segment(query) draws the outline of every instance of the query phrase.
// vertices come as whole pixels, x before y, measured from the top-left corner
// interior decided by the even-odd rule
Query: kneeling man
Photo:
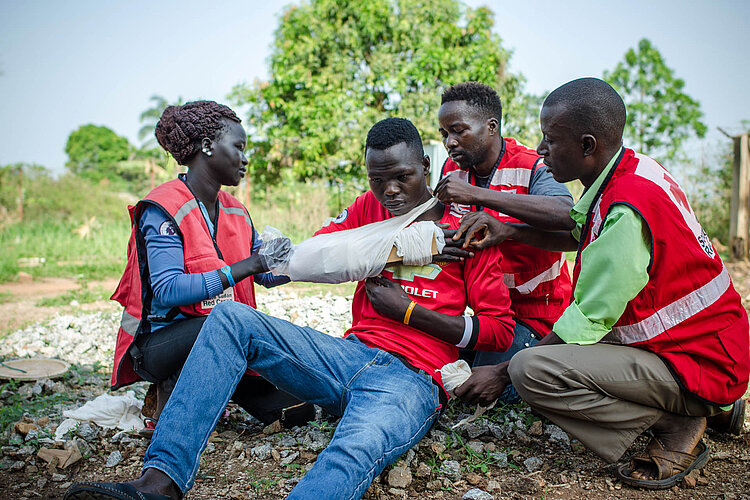
[[[728,273],[674,178],[653,159],[621,146],[627,111],[621,98],[609,84],[591,77],[566,83],[546,97],[541,113],[542,140],[537,150],[558,183],[580,178],[586,189],[570,214],[578,225],[568,240],[569,248],[579,247],[574,270],[574,299],[548,335],[533,348],[523,350],[502,366],[474,368],[472,378],[456,390],[456,395],[471,401],[486,402],[495,399],[510,380],[524,400],[609,462],[617,461],[640,434],[648,429],[654,434],[645,454],[619,469],[618,475],[624,483],[649,488],[669,488],[710,456],[702,439],[708,416],[716,415],[742,397],[747,387],[749,367],[748,318]],[[487,229],[479,248],[529,228],[507,228],[490,218],[476,219],[461,222],[471,235],[479,226]]]
[[[313,467],[300,481],[288,498],[330,499],[362,497],[376,475],[417,443],[436,421],[447,399],[438,369],[457,360],[459,346],[480,350],[504,350],[511,344],[513,325],[509,294],[502,280],[499,249],[491,247],[463,260],[419,266],[392,265],[379,276],[358,283],[353,300],[353,324],[343,339],[332,337],[308,327],[300,327],[235,302],[223,302],[215,307],[204,325],[187,360],[172,395],[161,416],[146,454],[142,478],[130,483],[94,483],[73,485],[65,498],[180,498],[192,487],[201,454],[223,410],[246,369],[250,367],[279,388],[303,400],[312,402],[341,417],[329,446],[320,453]],[[364,153],[370,188],[321,233],[349,229],[406,213],[432,198],[425,181],[429,168],[418,131],[408,120],[392,118],[377,123],[369,132]],[[439,202],[417,219],[439,221],[457,229],[459,221]],[[463,316],[467,304],[476,315]]]

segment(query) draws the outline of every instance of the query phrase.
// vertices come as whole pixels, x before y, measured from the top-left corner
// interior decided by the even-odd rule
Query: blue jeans
[[[523,349],[536,345],[538,341],[533,330],[523,323],[517,321],[514,330],[514,335],[513,342],[510,348],[503,352],[491,352],[479,351],[476,355],[472,366],[495,365],[510,360],[515,354]],[[498,400],[507,404],[514,404],[520,402],[521,398],[515,389],[512,384],[508,384],[501,395]]]
[[[327,448],[320,453],[313,467],[300,481],[288,498],[307,499],[359,498],[365,493],[374,477],[419,441],[439,417],[439,389],[425,371],[414,372],[388,352],[368,347],[352,336],[343,340],[263,314],[250,307],[234,302],[222,302],[215,307],[203,327],[187,359],[175,388],[160,418],[144,460],[144,470],[151,467],[166,473],[184,493],[192,487],[202,453],[210,435],[246,368],[250,367],[279,388],[300,399],[318,404],[331,413],[342,417]]]

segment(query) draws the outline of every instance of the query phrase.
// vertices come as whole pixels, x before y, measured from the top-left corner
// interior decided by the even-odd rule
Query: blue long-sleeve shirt
[[[160,208],[149,204],[144,210],[139,222],[139,227],[145,239],[153,296],[150,313],[155,317],[164,316],[175,306],[192,304],[220,294],[224,288],[221,281],[218,269],[202,273],[190,274],[184,272],[184,254],[181,240],[167,216]],[[289,278],[284,276],[276,276],[270,273],[262,273],[253,276],[254,282],[269,288],[289,282]],[[253,227],[254,243],[250,253],[256,254],[263,242]],[[201,203],[202,213],[210,230],[213,234],[216,230]],[[152,320],[152,332],[170,323]],[[175,319],[185,317],[180,313]]]

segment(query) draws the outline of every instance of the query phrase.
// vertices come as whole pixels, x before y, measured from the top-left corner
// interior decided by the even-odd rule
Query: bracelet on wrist
[[[416,305],[416,301],[411,301],[407,309],[403,319],[403,323],[406,325],[409,325],[410,318],[413,311]]]
[[[219,269],[225,276],[226,277],[230,287],[234,287],[235,286],[235,282],[233,277],[231,273],[231,269],[230,266],[226,265]]]

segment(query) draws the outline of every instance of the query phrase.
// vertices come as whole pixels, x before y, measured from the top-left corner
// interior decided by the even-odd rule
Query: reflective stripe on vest
[[[219,200],[219,209],[229,215],[242,215],[244,218],[248,226],[252,226],[252,223],[248,215],[244,209],[239,207],[225,207]]]
[[[199,207],[197,200],[193,198],[184,203],[180,208],[175,214],[174,218],[177,225],[180,225],[184,217],[190,213],[193,210]]]
[[[531,169],[523,168],[498,168],[495,173],[490,183],[493,186],[509,186],[514,188],[521,187],[526,187],[529,185],[531,177]]]
[[[175,220],[178,226],[180,225],[184,217],[190,213],[193,210],[199,207],[198,203],[196,199],[192,199],[187,201],[184,205],[182,205],[175,215]],[[252,227],[252,223],[245,210],[239,207],[226,207],[219,200],[219,209],[229,215],[240,215],[244,217],[246,223]]]
[[[140,320],[123,309],[123,313],[120,326],[125,332],[133,337],[139,325]]]
[[[563,254],[560,259],[549,268],[545,270],[536,276],[519,285],[515,285],[515,275],[506,272],[503,276],[503,283],[510,289],[514,289],[522,294],[529,294],[535,290],[541,283],[553,280],[560,276],[562,267],[565,263],[565,255]]]
[[[650,316],[634,324],[614,327],[610,333],[604,337],[603,342],[630,344],[647,341],[663,333],[704,310],[717,301],[727,290],[731,283],[729,274],[726,268],[722,264],[722,272],[706,284],[661,309]]]

